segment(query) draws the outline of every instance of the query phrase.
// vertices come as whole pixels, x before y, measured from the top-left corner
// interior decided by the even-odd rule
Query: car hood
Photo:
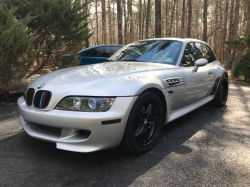
[[[39,90],[48,90],[52,92],[52,97],[55,97],[59,99],[69,95],[94,96],[128,96],[135,95],[138,90],[144,85],[148,83],[158,85],[162,85],[162,84],[159,78],[155,78],[158,74],[162,74],[162,70],[172,70],[178,67],[175,66],[157,63],[133,62],[106,62],[104,63],[68,68],[52,72],[45,75],[32,82],[28,87],[37,89],[40,84],[46,84]]]
[[[176,66],[174,66],[157,63],[132,62],[131,62],[107,62],[98,64],[91,65],[79,66],[55,71],[42,76],[36,80],[31,83],[30,87],[37,87],[41,84],[45,84],[45,87],[51,86],[56,87],[62,87],[66,88],[75,87],[85,84],[89,84],[94,81],[98,81],[100,79],[105,79],[122,75],[134,74],[135,72],[140,73],[152,70],[160,70],[164,68],[172,68]]]

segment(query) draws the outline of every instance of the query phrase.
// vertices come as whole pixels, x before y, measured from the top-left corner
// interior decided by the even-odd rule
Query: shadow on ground
[[[0,186],[15,185],[24,186],[128,186],[139,177],[156,165],[171,153],[182,155],[190,154],[193,150],[188,145],[182,145],[199,131],[210,125],[215,121],[222,121],[224,113],[220,108],[215,108],[209,105],[206,105],[179,119],[172,122],[163,128],[162,135],[158,142],[157,146],[149,152],[140,156],[136,156],[125,153],[118,149],[101,151],[99,152],[84,154],[64,151],[56,149],[55,144],[42,141],[31,138],[24,132],[18,134],[0,141],[0,163],[1,167],[0,172]]]

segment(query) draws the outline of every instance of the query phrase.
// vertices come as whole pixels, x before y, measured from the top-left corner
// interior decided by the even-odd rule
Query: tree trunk
[[[191,38],[191,30],[192,16],[192,0],[188,0],[188,18],[187,33],[187,38]]]
[[[225,44],[225,43],[227,39],[228,22],[228,11],[229,1],[226,1],[226,5],[225,12],[224,21],[223,36],[223,60],[226,61],[226,60],[227,55],[226,57],[227,46]]]
[[[122,13],[121,4],[121,0],[117,0],[117,14],[118,28],[118,44],[122,44],[123,43],[122,28]]]
[[[98,23],[98,10],[97,12],[98,4],[98,0],[95,0],[95,9],[96,23],[96,45],[99,45],[99,41],[98,36],[99,32]]]
[[[85,47],[88,48],[89,48],[89,38],[85,39]],[[87,5],[85,11],[86,16],[89,12],[88,11],[89,5]],[[89,2],[87,1],[89,0],[85,0],[85,3]],[[88,20],[86,17],[86,22],[88,22]],[[87,26],[88,26],[88,25],[87,24]]]
[[[161,36],[161,0],[155,0],[155,36],[156,38],[160,38]]]
[[[149,23],[150,9],[150,0],[148,0],[147,10],[146,23],[146,39],[150,38],[149,37]]]
[[[203,41],[207,42],[207,14],[208,4],[208,0],[204,0],[204,4],[203,15]]]
[[[215,15],[214,15],[215,17],[214,20],[215,18],[214,27],[216,29],[217,26],[218,28],[218,1],[216,1],[215,4],[215,12],[214,10]],[[217,33],[215,30],[214,36],[214,43],[213,47],[215,54],[217,51],[217,44],[218,38],[217,37]]]
[[[233,17],[234,13],[234,0],[231,0],[231,4],[230,15],[231,13],[230,21],[230,25],[229,29],[230,27],[229,32],[229,41],[233,40],[234,28],[234,15]]]
[[[239,26],[239,12],[240,4],[240,0],[236,0],[235,10],[234,25],[233,35],[233,39],[234,41],[237,37],[238,30]]]
[[[168,23],[169,9],[169,5],[168,7],[169,0],[165,0],[165,10],[166,8],[165,17],[165,26],[166,30],[165,33],[165,37],[167,37],[168,33],[169,32],[167,32],[169,28]]]
[[[142,34],[141,32],[142,38],[143,40],[144,38],[144,24],[146,16],[145,13],[146,15],[146,1],[144,0],[143,5],[144,9],[143,7],[142,21],[142,32],[141,30]]]
[[[124,44],[126,45],[128,43],[127,36],[127,20],[128,22],[126,15],[126,5],[125,0],[123,0],[124,15]]]
[[[113,19],[113,24],[112,25],[114,26],[116,22],[116,21],[115,17],[116,19],[115,11],[115,3],[113,3],[113,8],[112,6],[113,12],[113,17],[112,21]],[[116,40],[115,33],[115,29],[112,29],[113,32],[112,33],[113,37],[112,35],[113,40],[112,38],[112,43],[117,43]]]
[[[178,0],[176,0],[176,5],[175,10],[176,8],[175,14],[176,12],[175,17],[175,32],[174,37],[179,37],[179,20],[178,7],[179,3]]]
[[[170,28],[169,29],[169,37],[173,36],[172,35],[173,22],[174,16],[175,10],[174,12],[176,4],[176,0],[173,0],[173,4],[171,12]]]
[[[248,0],[248,12],[247,21],[245,35],[248,36],[250,35],[250,1]]]
[[[141,18],[142,20],[141,14],[142,16],[142,0],[139,0],[139,13],[138,11],[139,17],[138,15],[139,21],[139,40],[143,39],[142,38],[142,22]]]
[[[185,36],[185,9],[186,11],[185,6],[185,0],[183,0],[182,15],[181,30],[181,38],[184,38]]]
[[[129,17],[130,31],[130,42],[133,42],[134,40],[134,25],[133,21],[132,6],[132,0],[128,0],[128,7]]]
[[[110,4],[111,4],[110,0],[108,0],[108,11],[109,9],[108,13],[108,17],[109,31],[109,44],[112,44],[112,23],[111,12],[111,8]]]
[[[102,44],[107,44],[106,29],[106,11],[105,0],[101,0],[102,10]]]

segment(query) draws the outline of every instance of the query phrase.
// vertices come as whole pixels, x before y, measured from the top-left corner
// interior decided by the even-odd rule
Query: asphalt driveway
[[[15,104],[8,104],[4,103],[0,104],[0,186],[97,186],[181,186],[221,186],[250,187],[250,85],[244,85],[230,84],[230,94],[227,106],[222,109],[213,107],[209,105],[204,106],[177,120],[164,127],[161,138],[160,138],[156,147],[151,151],[144,155],[138,156],[129,155],[117,149],[85,154],[57,150],[54,144],[30,138],[25,132],[18,130],[17,126],[19,118]]]

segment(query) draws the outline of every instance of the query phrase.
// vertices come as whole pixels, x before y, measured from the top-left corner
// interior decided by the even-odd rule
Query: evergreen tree
[[[232,72],[234,77],[237,77],[241,75],[245,77],[245,82],[250,76],[250,52],[247,52],[247,53],[243,55],[241,59],[234,67]]]
[[[22,19],[30,13],[31,19],[27,25],[31,32],[32,32],[38,36],[33,45],[35,49],[39,51],[36,56],[36,66],[32,72],[28,76],[28,77],[43,70],[54,69],[60,65],[63,54],[67,54],[76,55],[78,51],[84,47],[84,42],[91,36],[90,31],[87,26],[86,18],[90,15],[86,15],[86,9],[87,3],[81,3],[80,0],[68,1],[70,0],[6,0],[6,4],[11,7],[14,6],[18,7],[16,14],[17,19]]]
[[[5,93],[13,90],[17,88],[20,84],[20,80],[25,76],[27,71],[30,67],[33,61],[34,56],[37,52],[31,49],[32,45],[36,38],[30,31],[25,28],[30,19],[31,18],[27,15],[21,19],[17,20],[14,15],[17,9],[15,8],[8,9],[0,2],[0,76],[0,92]]]
[[[245,82],[250,76],[250,34],[248,37],[244,37],[240,39],[239,38],[233,42],[234,46],[236,46],[238,48],[242,48],[246,50],[247,51],[241,58],[239,62],[233,67],[232,72],[234,77],[243,76],[245,77]]]

